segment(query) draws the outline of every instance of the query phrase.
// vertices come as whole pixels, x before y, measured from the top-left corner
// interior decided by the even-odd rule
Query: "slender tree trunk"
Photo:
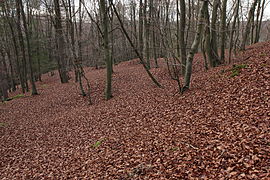
[[[192,21],[195,22],[191,19],[194,17],[194,13],[191,12],[194,11],[193,5],[193,3],[194,5],[193,0],[192,1],[192,2],[189,0],[188,1],[188,8],[189,6],[188,11],[188,21],[187,28],[186,39],[185,43],[187,47],[188,46],[189,38],[189,32],[191,28],[192,24]]]
[[[38,14],[36,15],[37,19],[37,23],[36,32],[37,36],[36,34],[37,42],[36,52],[37,58],[38,66],[37,70],[38,68],[38,80],[41,81],[42,81],[41,76],[41,69],[40,54],[40,34],[39,27],[40,23],[39,25],[40,20]]]
[[[217,66],[220,62],[219,61],[218,49],[217,36],[218,27],[217,26],[218,8],[220,5],[220,0],[214,0],[213,5],[212,17],[211,24],[211,44],[211,50],[213,55],[212,58],[214,58],[210,61],[214,62],[210,65],[213,67]]]
[[[23,0],[16,0],[19,1],[20,6],[21,10],[22,17],[23,23],[24,28],[25,32],[27,46],[28,58],[29,68],[30,76],[30,80],[32,88],[32,92],[31,93],[32,95],[36,95],[38,94],[35,83],[34,79],[34,75],[33,70],[31,50],[30,39],[28,28],[27,22],[26,21],[26,17],[24,11],[24,7],[22,1]]]
[[[109,41],[109,34],[108,29],[109,25],[108,18],[108,10],[107,1],[105,0],[100,0],[100,10],[102,17],[102,26],[103,34],[104,52],[104,57],[106,64],[106,84],[105,95],[105,99],[108,100],[112,98],[112,64],[110,56]]]
[[[16,91],[15,75],[13,65],[11,56],[10,51],[11,50],[7,50],[7,54],[8,60],[11,76],[11,87],[13,92]]]
[[[19,1],[17,0],[16,2],[17,18],[17,28],[18,36],[20,47],[20,48],[22,55],[22,77],[24,86],[21,87],[25,87],[26,91],[29,91],[27,79],[27,68],[26,59],[25,46],[22,32],[21,21],[21,10]],[[24,90],[23,91],[24,93]]]
[[[205,33],[202,39],[201,46],[203,56],[204,60],[204,65],[206,72],[208,69],[208,64],[207,60],[208,62],[207,57],[205,52],[206,38],[206,32],[207,34],[206,30],[207,30],[205,27],[205,32],[203,33]]]
[[[144,47],[143,40],[143,28],[144,30],[143,25],[143,21],[144,17],[142,16],[144,16],[143,11],[143,6],[144,8],[143,2],[144,1],[140,0],[139,9],[139,51],[142,56],[143,57],[144,57],[143,52]]]
[[[236,26],[237,18],[239,10],[240,0],[237,0],[234,12],[234,17],[232,18],[234,18],[232,23],[230,35],[229,48],[229,63],[231,63],[231,58],[232,54],[233,44],[234,34],[236,30]]]
[[[1,83],[0,90],[0,100],[3,101],[7,100],[8,98],[8,83],[6,77],[6,75],[4,71],[1,66],[2,66],[1,64],[1,60],[0,62],[0,85]],[[4,59],[3,60],[4,62]]]
[[[149,44],[149,40],[150,36],[149,31],[150,29],[149,28],[150,24],[149,19],[150,21],[149,15],[149,11],[147,11],[147,7],[148,1],[146,0],[144,2],[144,12],[143,10],[144,14],[144,51],[146,62],[147,68],[150,69],[150,57]]]
[[[68,83],[69,79],[67,68],[67,65],[65,53],[65,43],[64,38],[62,25],[61,18],[61,12],[60,7],[59,0],[54,0],[55,12],[55,20],[54,24],[56,33],[56,43],[58,52],[57,55],[57,59],[59,75],[60,75],[61,83]]]
[[[153,9],[152,22],[152,34],[153,50],[154,54],[155,68],[156,68],[160,67],[158,66],[158,62],[157,47],[157,38],[155,29],[156,15],[156,10],[154,11]]]
[[[185,22],[186,16],[186,6],[185,1],[181,0],[180,1],[180,32],[179,37],[180,35],[179,40],[181,40],[177,43],[180,43],[181,60],[181,68],[182,66],[181,70],[183,75],[185,74],[186,62],[186,49],[185,38],[185,34],[186,20]]]
[[[12,42],[14,47],[15,54],[15,58],[16,70],[19,75],[19,80],[21,85],[22,91],[24,94],[25,92],[25,85],[23,80],[23,76],[21,71],[21,67],[19,61],[19,56],[18,47],[14,31],[12,24],[8,21],[9,26],[11,31],[12,38]]]
[[[206,51],[205,55],[206,57],[206,61],[208,61],[211,67],[215,67],[215,56],[214,52],[212,48],[211,42],[210,25],[210,18],[208,8],[205,11],[205,16],[204,14],[206,22],[204,36],[204,44],[203,42],[205,53]]]
[[[208,1],[203,1],[203,3],[200,9],[199,16],[199,20],[197,26],[197,28],[194,41],[193,42],[189,53],[187,59],[186,70],[184,80],[184,85],[182,91],[183,92],[187,89],[189,89],[192,72],[192,65],[193,59],[195,54],[198,49],[202,35],[202,32],[205,21],[204,23],[204,13],[205,11],[208,7]]]
[[[6,87],[5,88],[6,90],[10,89],[11,86],[10,85],[11,81],[8,71],[6,60],[6,52],[3,51],[5,50],[0,50],[1,51],[2,59],[2,65],[1,62],[0,63],[0,68],[1,68],[0,70],[4,72],[1,72],[5,75],[3,75],[3,79],[6,83]],[[2,69],[1,67],[2,66]]]
[[[134,30],[133,30],[135,43],[136,49],[138,45],[137,32],[136,17],[136,2],[133,0],[132,2],[132,6],[131,10],[132,12],[132,16],[133,26]]]
[[[221,46],[220,62],[220,63],[224,63],[225,59],[225,55],[226,39],[226,12],[227,4],[227,0],[223,0],[222,6],[222,10],[221,13],[222,13],[221,18],[221,42],[220,40]]]
[[[114,62],[114,57],[115,59],[114,54],[114,32],[113,30],[114,26],[113,28],[114,23],[113,25],[114,21],[114,15],[113,10],[109,9],[111,10],[110,26],[111,34],[110,33],[111,45],[110,51],[111,65],[112,73],[114,73],[114,68],[113,70]]]
[[[257,20],[256,33],[255,38],[255,42],[253,43],[255,43],[259,42],[260,38],[260,34],[261,30],[262,21],[264,13],[266,0],[263,0],[260,13],[258,13]],[[259,16],[260,14],[260,18],[258,18]]]
[[[241,50],[245,50],[246,42],[247,44],[248,37],[250,33],[252,21],[253,18],[254,20],[254,13],[258,0],[254,0],[254,1],[249,11],[248,18],[244,34],[243,35],[243,39],[241,45]]]
[[[181,45],[180,40],[180,21],[179,23],[180,16],[179,1],[180,0],[177,0],[176,3],[176,11],[177,9],[176,16],[176,21],[177,37],[177,45],[176,43],[177,47],[177,56],[180,57],[181,57],[180,48],[180,43]]]

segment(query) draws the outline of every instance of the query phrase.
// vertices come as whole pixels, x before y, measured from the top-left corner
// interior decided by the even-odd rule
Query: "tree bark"
[[[261,30],[262,21],[264,14],[266,0],[263,0],[261,8],[260,14],[257,12],[258,13],[257,20],[256,31],[255,40],[254,44],[255,43],[259,42],[260,38],[260,34]],[[260,16],[260,19],[259,17]]]
[[[143,21],[144,17],[142,16],[144,16],[143,11],[143,6],[144,8],[143,2],[144,1],[140,0],[139,9],[139,51],[142,56],[143,57],[144,57],[143,52],[144,47],[143,38],[143,29],[144,31],[143,25]]]
[[[229,49],[229,63],[231,63],[231,59],[232,53],[233,44],[234,34],[236,30],[236,23],[239,10],[240,0],[237,0],[236,5],[234,12],[234,17],[231,28],[230,34]]]
[[[220,59],[220,63],[224,63],[225,59],[225,55],[226,39],[226,12],[227,4],[227,0],[223,0],[222,7],[222,9],[221,14],[222,12],[221,19],[221,43],[220,41],[221,45],[221,50]]]
[[[27,47],[28,58],[29,68],[30,75],[30,79],[32,90],[31,94],[33,95],[37,95],[38,94],[37,89],[35,83],[33,69],[31,50],[30,39],[28,28],[28,27],[25,14],[24,11],[24,7],[22,1],[23,0],[17,0],[20,6],[21,10],[22,17],[24,29],[25,31],[25,35]]]
[[[204,14],[206,23],[205,28],[204,37],[204,41],[203,46],[204,44],[204,49],[206,52],[206,58],[209,63],[211,67],[215,67],[216,63],[215,60],[215,56],[213,48],[212,50],[211,37],[210,22],[210,18],[208,9],[207,7],[204,13],[206,14]]]
[[[202,35],[202,32],[205,21],[204,23],[204,13],[206,9],[207,7],[208,9],[208,1],[203,1],[203,3],[200,9],[199,16],[199,21],[198,21],[196,33],[195,38],[192,44],[191,49],[188,55],[187,59],[186,70],[184,80],[184,85],[182,91],[183,92],[188,89],[189,89],[190,85],[190,83],[192,72],[192,64],[194,57],[194,56],[198,49]]]
[[[54,24],[56,33],[56,43],[58,52],[57,55],[58,70],[59,72],[61,83],[68,83],[69,79],[67,68],[67,63],[65,58],[67,58],[65,52],[65,43],[64,38],[62,25],[61,18],[61,12],[60,7],[59,0],[54,0],[55,12],[55,20]]]
[[[258,0],[254,0],[254,1],[249,11],[247,22],[247,23],[244,34],[243,35],[243,39],[241,45],[241,50],[245,50],[245,48],[248,37],[249,36],[251,27],[252,19],[254,19],[254,14],[255,10]]]
[[[186,5],[184,0],[180,0],[180,32],[179,36],[181,37],[179,37],[180,43],[179,41],[180,45],[181,59],[181,68],[182,66],[181,70],[183,75],[185,74],[186,62],[186,48],[185,39],[185,35],[186,19],[185,21],[186,15]]]
[[[212,15],[211,26],[211,37],[210,39],[211,43],[212,58],[214,59],[210,60],[213,62],[211,66],[214,67],[220,64],[219,59],[218,48],[218,44],[217,39],[218,41],[217,35],[218,31],[217,22],[218,13],[218,9],[220,5],[220,0],[214,0],[213,7]]]
[[[17,23],[16,21],[17,27],[17,31],[18,35],[19,45],[22,55],[22,80],[23,84],[22,88],[23,94],[25,91],[29,91],[28,87],[27,78],[27,72],[26,57],[24,41],[23,36],[21,24],[21,10],[19,1],[17,0],[16,2],[16,6],[17,14],[16,12],[17,18]],[[19,52],[18,55],[19,57]]]
[[[109,35],[108,28],[109,24],[108,19],[108,8],[106,0],[100,0],[100,9],[102,17],[102,26],[103,34],[104,52],[104,57],[106,64],[106,84],[105,95],[105,99],[108,100],[112,98],[112,64],[110,56],[109,41]]]

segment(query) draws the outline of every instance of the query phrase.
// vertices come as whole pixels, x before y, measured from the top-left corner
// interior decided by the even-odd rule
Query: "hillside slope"
[[[252,45],[236,61],[237,67],[241,66],[236,73],[232,71],[232,65],[218,67],[207,72],[203,70],[202,59],[197,55],[194,64],[194,72],[191,84],[191,89],[182,95],[177,94],[177,84],[168,77],[165,67],[151,70],[161,83],[165,89],[156,88],[149,79],[140,64],[135,61],[125,62],[116,66],[113,81],[113,99],[109,101],[103,101],[104,77],[105,70],[93,70],[87,69],[87,75],[91,81],[93,106],[88,106],[86,100],[78,95],[78,89],[75,83],[59,84],[57,77],[44,77],[44,81],[38,84],[39,96],[21,98],[0,105],[0,179],[40,179],[44,178],[59,179],[75,178],[100,179],[235,179],[265,179],[270,178],[270,82],[270,42]]]

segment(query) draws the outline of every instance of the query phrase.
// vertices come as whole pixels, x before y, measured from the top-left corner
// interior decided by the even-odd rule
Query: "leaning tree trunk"
[[[138,50],[136,48],[128,34],[121,19],[120,18],[119,13],[118,13],[116,8],[112,0],[109,0],[110,4],[113,8],[116,16],[119,22],[124,35],[125,35],[131,46],[135,52],[136,54],[139,58],[141,64],[142,64],[148,75],[151,79],[158,87],[162,87],[161,85],[155,78],[152,74],[147,67],[147,66],[144,61],[142,56]]]
[[[200,9],[199,16],[199,21],[198,21],[196,33],[195,38],[192,44],[191,49],[188,55],[186,65],[186,70],[184,80],[184,85],[182,91],[183,92],[187,89],[189,89],[192,72],[192,64],[194,56],[198,49],[202,35],[203,27],[205,22],[204,21],[204,13],[205,11],[208,7],[208,1],[203,1],[203,3]]]

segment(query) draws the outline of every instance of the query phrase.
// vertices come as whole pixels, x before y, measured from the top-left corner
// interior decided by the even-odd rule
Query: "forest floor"
[[[93,105],[88,105],[87,100],[80,96],[78,86],[72,81],[67,84],[60,84],[57,75],[50,77],[44,74],[43,81],[38,83],[39,96],[27,96],[0,104],[0,179],[110,179],[270,179],[270,42],[256,44],[247,48],[245,52],[239,54],[239,58],[235,62],[236,66],[228,65],[215,68],[205,71],[203,65],[203,60],[199,54],[195,57],[191,89],[182,95],[177,93],[177,83],[170,79],[165,66],[151,70],[164,88],[158,88],[150,80],[137,60],[121,63],[114,68],[115,72],[113,76],[113,99],[105,102],[104,95],[105,70],[86,69],[86,74],[91,83]]]

